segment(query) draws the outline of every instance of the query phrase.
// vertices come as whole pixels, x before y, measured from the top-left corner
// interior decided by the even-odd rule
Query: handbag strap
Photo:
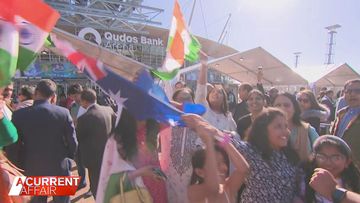
[[[124,183],[126,178],[128,174],[126,171],[120,178],[120,192],[122,200],[123,203],[126,203],[126,199],[124,193]],[[142,192],[137,184],[132,182],[131,180],[130,182],[131,186],[137,191],[137,196],[138,194],[139,199],[141,202],[145,202],[145,198],[143,192]]]
[[[144,196],[140,189],[136,184],[135,186],[134,186],[137,192],[139,198],[141,202],[145,202]]]
[[[120,176],[120,192],[122,200],[123,203],[127,202],[126,201],[124,194],[124,182],[127,175],[127,172],[125,172],[122,176],[121,178]]]

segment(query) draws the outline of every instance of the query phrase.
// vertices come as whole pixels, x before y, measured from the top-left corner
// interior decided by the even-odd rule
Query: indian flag
[[[41,0],[31,0],[31,4],[28,0],[16,0],[18,3],[15,8],[16,22],[19,32],[20,43],[18,64],[17,63],[17,68],[21,70],[25,70],[33,61],[44,44],[47,37],[52,29],[55,25],[60,16],[58,12],[46,4]]]
[[[36,54],[41,48],[44,43],[46,38],[60,16],[58,12],[40,0],[31,0],[31,4],[28,0],[1,0],[0,3],[0,86],[3,86],[9,83],[17,68],[24,71],[32,62],[36,58],[37,54]]]
[[[11,9],[8,7],[13,5],[13,2],[9,1],[0,1],[0,87],[4,86],[10,83],[11,77],[15,73],[17,61],[19,41],[19,37],[16,26],[10,21],[13,21],[13,17]]]
[[[153,71],[154,74],[163,80],[169,80],[175,77],[178,71],[183,65],[185,59],[189,61],[193,62],[197,61],[199,57],[199,53],[201,46],[197,39],[189,32],[180,8],[180,6],[177,0],[175,0],[175,6],[174,6],[172,22],[168,40],[167,51],[166,57],[163,66],[160,71]]]

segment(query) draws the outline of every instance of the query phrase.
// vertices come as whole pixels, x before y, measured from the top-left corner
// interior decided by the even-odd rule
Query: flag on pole
[[[18,51],[19,40],[18,33],[15,26],[11,23],[7,21],[0,19],[0,87],[4,86],[10,83],[11,79],[11,77],[15,74],[17,61]],[[0,13],[2,9],[2,5],[0,3]],[[0,16],[0,18],[2,17],[4,16]]]
[[[177,75],[178,71],[183,65],[185,59],[191,62],[196,62],[199,58],[199,53],[201,46],[199,42],[189,31],[180,8],[180,6],[177,0],[175,0],[171,27],[170,29],[167,47],[167,52],[166,57],[161,70],[152,70],[153,74],[163,80],[169,80],[173,78]]]
[[[167,98],[162,88],[155,84],[149,72],[145,69],[137,74],[137,80],[133,82],[126,79],[117,74],[99,60],[90,57],[76,50],[69,42],[58,39],[55,35],[51,35],[51,39],[57,49],[75,65],[78,69],[82,71],[100,87],[100,88],[120,105],[127,109],[137,120],[155,119],[159,122],[173,125],[177,125],[181,124],[181,116],[183,112],[174,107]],[[201,114],[205,113],[206,109],[204,106],[196,104],[186,104],[185,113],[194,113]]]
[[[17,68],[24,71],[32,62],[36,58],[37,54],[36,54],[41,48],[44,43],[46,38],[60,16],[58,12],[46,4],[41,0],[32,0],[31,3],[26,0],[1,0],[0,3],[0,86],[3,86],[9,83]]]
[[[31,4],[28,0],[9,0],[17,2],[14,8],[17,16],[17,24],[19,32],[19,41],[20,45],[18,62],[17,69],[24,70],[31,64],[44,44],[47,37],[52,29],[55,25],[60,16],[58,12],[48,5],[41,0],[31,0]]]

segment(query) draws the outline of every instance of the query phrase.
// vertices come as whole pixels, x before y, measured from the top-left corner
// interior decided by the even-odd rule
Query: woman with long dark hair
[[[288,123],[288,127],[291,132],[290,135],[290,141],[291,145],[295,150],[300,158],[301,161],[308,161],[312,150],[312,145],[317,137],[319,136],[315,129],[308,124],[302,121],[300,116],[301,112],[299,104],[296,100],[295,96],[289,93],[281,93],[276,96],[273,103],[274,107],[282,109],[286,114],[287,119]]]
[[[130,168],[131,165],[135,170],[130,170],[127,174],[128,180],[125,185],[125,190],[130,190],[132,184],[129,182],[134,181],[140,176],[144,184],[151,195],[154,202],[160,202],[164,203],[167,202],[165,182],[159,181],[160,177],[159,174],[155,173],[154,169],[160,169],[160,165],[158,156],[157,141],[159,130],[159,124],[155,121],[150,119],[145,121],[137,121],[125,108],[122,111],[120,120],[113,133],[115,136],[108,139],[114,139],[117,144],[117,150],[122,160],[121,164],[123,164],[125,168]],[[107,184],[106,191],[104,197],[104,202],[108,202],[114,194],[117,194],[119,186],[119,181],[123,174],[125,171],[120,171],[111,175]],[[103,163],[104,165],[109,163]]]
[[[308,90],[303,90],[297,94],[297,100],[300,106],[301,111],[301,115],[300,116],[303,121],[307,122],[313,127],[314,127],[318,134],[319,132],[320,134],[320,123],[322,122],[326,122],[330,114],[330,110],[325,106],[319,103],[315,97],[314,93],[312,91]]]
[[[309,183],[314,172],[315,168],[322,168],[327,170],[335,177],[338,187],[344,188],[350,191],[358,193],[360,192],[360,174],[359,170],[352,160],[352,155],[351,150],[347,144],[342,139],[332,135],[323,135],[316,140],[313,147],[313,158],[307,167],[305,167],[306,175],[305,182],[304,187],[305,185],[304,198],[304,202],[308,203],[319,202],[332,202],[331,200],[327,199],[314,191],[309,185]]]
[[[207,112],[202,116],[212,125],[221,130],[236,131],[236,124],[229,109],[227,101],[227,94],[225,90],[222,85],[215,85],[208,93],[206,88],[207,82],[207,74],[208,70],[207,63],[205,56],[202,56],[201,65],[200,71],[195,94],[195,103],[199,103],[205,105],[207,108]]]
[[[299,183],[299,177],[301,176],[299,166],[298,168],[299,159],[296,153],[288,143],[290,133],[288,127],[286,116],[281,110],[270,107],[262,111],[253,122],[249,133],[248,142],[239,141],[234,143],[236,147],[245,158],[250,166],[250,173],[245,182],[245,188],[241,193],[240,202],[291,202],[297,197],[297,187]]]

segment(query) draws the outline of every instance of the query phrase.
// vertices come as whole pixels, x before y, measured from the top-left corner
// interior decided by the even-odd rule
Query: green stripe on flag
[[[36,59],[37,55],[38,54],[30,50],[25,48],[22,46],[20,46],[19,49],[19,56],[21,56],[18,61],[17,68],[18,69],[22,71],[25,71],[32,62]]]
[[[46,38],[44,46],[47,48],[55,47],[55,45],[52,40],[50,36],[50,35]]]
[[[190,42],[189,47],[190,53],[185,55],[185,59],[188,61],[192,62],[196,62],[199,58],[199,52],[201,48],[201,44],[199,42],[195,37],[191,35],[191,44]]]
[[[2,87],[9,84],[14,74],[15,74],[16,68],[17,57],[12,56],[10,53],[2,49],[0,49],[0,87]]]
[[[151,70],[151,73],[156,77],[162,80],[164,80],[164,81],[173,79],[177,74],[179,70],[179,68],[178,68],[174,69],[174,70],[170,72],[155,70]]]
[[[171,47],[172,43],[173,43],[174,37],[169,37],[167,47],[167,49],[171,49],[168,47]]]

